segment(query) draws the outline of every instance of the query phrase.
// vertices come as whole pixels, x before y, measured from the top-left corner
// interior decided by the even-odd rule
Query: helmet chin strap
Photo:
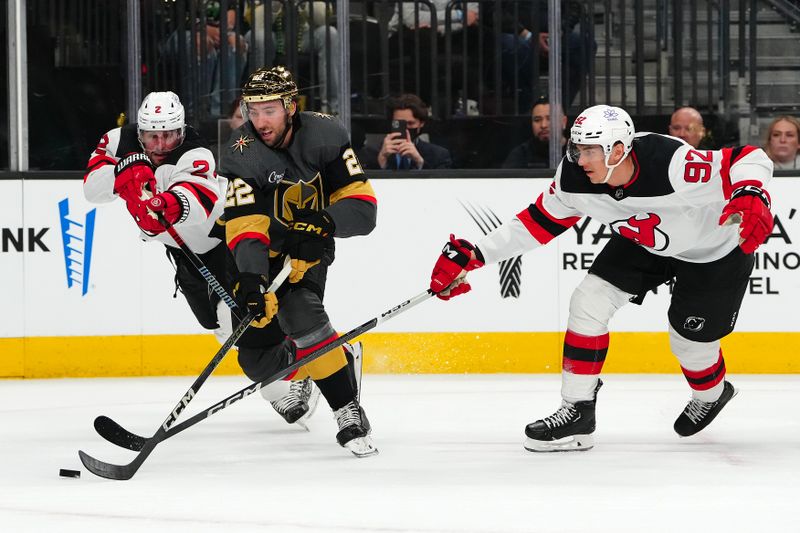
[[[608,162],[611,155],[610,153],[605,156],[605,165],[607,169],[607,173],[602,183],[606,184],[610,179],[614,169],[615,169],[627,158],[628,154],[625,154],[620,160],[620,161],[613,165],[609,165]]]

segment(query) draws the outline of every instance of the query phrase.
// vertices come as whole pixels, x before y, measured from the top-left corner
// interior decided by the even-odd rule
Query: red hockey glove
[[[770,210],[770,199],[767,192],[756,186],[748,185],[736,189],[732,194],[730,202],[726,205],[719,220],[719,225],[727,225],[739,222],[740,248],[747,254],[751,254],[770,236],[774,223],[774,218]]]
[[[127,202],[141,199],[143,187],[147,186],[151,192],[155,192],[156,186],[154,172],[154,168],[148,157],[142,153],[131,153],[123,157],[114,167],[115,177],[114,192]]]
[[[465,280],[466,273],[475,269],[482,267],[485,263],[480,250],[464,239],[456,239],[451,233],[450,241],[446,243],[434,267],[431,277],[430,289],[441,299],[446,301],[455,296],[468,292],[471,288],[470,284]]]
[[[145,206],[151,211],[156,214],[160,213],[170,225],[174,224],[182,219],[185,211],[182,199],[177,193],[171,191],[167,191],[156,195],[144,202]]]

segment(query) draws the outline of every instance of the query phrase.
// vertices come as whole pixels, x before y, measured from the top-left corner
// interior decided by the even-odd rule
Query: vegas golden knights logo
[[[274,212],[276,217],[283,225],[288,226],[294,219],[295,212],[299,209],[310,209],[316,211],[326,208],[321,176],[318,172],[311,181],[306,182],[302,180],[292,181],[286,177],[278,183],[275,193],[275,201]]]

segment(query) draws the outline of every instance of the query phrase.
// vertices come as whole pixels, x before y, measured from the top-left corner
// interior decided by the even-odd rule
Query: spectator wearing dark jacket
[[[428,119],[428,110],[425,104],[418,96],[411,94],[404,94],[390,102],[388,111],[389,117],[392,121],[405,121],[406,125],[405,137],[399,132],[391,132],[385,136],[380,150],[377,156],[377,161],[380,169],[403,170],[452,168],[452,160],[449,150],[441,146],[421,140],[420,134]]]
[[[508,155],[503,163],[502,168],[549,168],[549,145],[551,136],[550,117],[550,103],[545,99],[539,99],[531,110],[531,119],[532,137],[527,141],[515,147]],[[567,124],[567,117],[562,112],[561,127],[554,129],[561,140],[562,156],[566,145],[566,139],[563,133]]]

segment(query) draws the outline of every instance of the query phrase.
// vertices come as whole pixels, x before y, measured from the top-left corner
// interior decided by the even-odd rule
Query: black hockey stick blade
[[[134,451],[140,451],[148,439],[125,429],[112,419],[106,416],[102,415],[96,418],[94,422],[94,427],[98,434],[106,440],[115,445]]]
[[[79,449],[79,456],[81,461],[87,470],[100,477],[115,480],[128,480],[132,478],[155,447],[163,439],[164,433],[163,429],[159,429],[155,435],[146,441],[144,446],[131,463],[124,465],[118,465],[104,462],[97,459]]]
[[[190,388],[171,412],[169,416],[163,425],[166,431],[177,419],[180,414],[189,404],[207,379],[249,326],[252,317],[249,313],[218,351]],[[147,439],[127,430],[110,418],[102,415],[95,419],[94,426],[99,435],[111,443],[121,447],[135,451],[141,450]],[[287,258],[282,269],[267,289],[270,292],[275,292],[287,278],[291,271],[291,266],[289,258]]]

